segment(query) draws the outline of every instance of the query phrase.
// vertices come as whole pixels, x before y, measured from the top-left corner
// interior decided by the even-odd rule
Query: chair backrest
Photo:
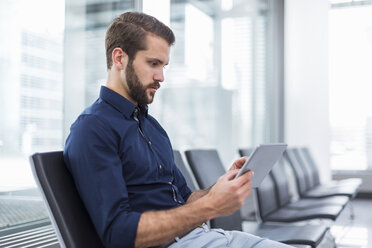
[[[284,154],[284,156],[290,164],[295,176],[296,180],[295,179],[297,186],[298,192],[301,196],[308,190],[309,190],[308,184],[306,179],[306,175],[304,173],[295,156],[292,148],[287,148]]]
[[[302,154],[304,159],[307,163],[312,169],[313,173],[313,178],[315,186],[320,185],[320,178],[319,169],[314,160],[310,152],[309,148],[305,147],[304,147],[300,149],[300,151]]]
[[[207,188],[212,185],[217,181],[219,177],[225,174],[225,170],[223,165],[216,150],[189,150],[185,152],[185,154],[188,162],[193,173],[200,188],[203,189]],[[226,230],[235,230],[242,231],[242,218],[239,210],[234,213],[233,215],[227,216],[217,218],[210,220],[211,228],[222,228]]]
[[[257,194],[257,201],[259,209],[260,216],[263,222],[264,220],[265,222],[267,215],[268,215],[279,208],[278,203],[277,195],[276,193],[274,181],[270,173],[269,175],[264,178],[260,185],[256,190]]]
[[[253,151],[253,148],[247,148],[243,149],[239,149],[238,151],[240,156],[247,156],[249,157]]]
[[[201,189],[205,189],[209,187],[215,183],[219,177],[225,174],[225,169],[222,163],[218,154],[217,150],[211,149],[207,150],[197,149],[192,150],[184,151],[188,162]]]
[[[173,150],[174,158],[175,163],[183,175],[189,188],[193,191],[199,190],[198,189],[198,187],[194,178],[193,174],[190,173],[183,160],[180,151],[176,150]]]
[[[104,247],[83,204],[77,191],[72,177],[64,163],[63,154],[62,150],[57,152],[37,153],[31,156],[30,159],[35,179],[41,191],[48,208],[52,222],[55,226],[61,247],[74,248],[87,247],[100,248]]]
[[[280,207],[285,205],[289,203],[290,202],[292,197],[290,193],[288,176],[285,169],[283,161],[278,161],[273,167],[271,171],[271,174],[274,181],[277,197],[278,195],[278,203]]]
[[[313,179],[313,171],[312,169],[304,159],[302,153],[301,154],[298,148],[293,148],[293,151],[298,163],[303,171],[305,175],[305,179],[307,180],[308,186],[310,188],[314,188],[312,187],[316,186]]]

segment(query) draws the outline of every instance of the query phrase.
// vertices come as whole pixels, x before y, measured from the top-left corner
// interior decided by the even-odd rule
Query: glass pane
[[[370,68],[372,61],[372,6],[355,7],[332,9],[330,12],[330,34],[329,38],[330,58],[330,94],[330,119],[332,135],[331,140],[331,165],[333,169],[342,170],[364,170],[368,168],[372,168],[372,111],[370,107],[372,104],[372,98],[370,97],[372,76]]]
[[[66,101],[69,106],[77,106],[82,111],[85,106],[89,106],[97,99],[101,85],[105,83],[107,75],[106,66],[105,43],[105,33],[108,26],[114,18],[118,16],[125,11],[134,10],[134,0],[127,0],[114,2],[101,0],[88,0],[80,1],[66,0],[66,10],[65,51],[65,87],[67,84],[67,89],[68,93],[75,88],[84,88],[84,93],[77,98],[72,94],[66,96]],[[80,103],[74,104],[74,101],[80,102],[82,97],[84,104],[80,106]],[[74,83],[69,79],[75,79]]]
[[[234,94],[233,108],[234,132],[233,134],[234,140],[240,147],[245,147],[251,145],[252,137],[252,68],[253,70],[252,63],[252,17],[246,16],[242,17],[230,17],[222,20],[222,54],[221,65],[223,69],[221,72],[222,76],[222,84],[223,88],[231,90]]]
[[[28,1],[24,0],[0,1],[0,133],[0,205],[1,211],[0,230],[48,218],[47,214],[33,178],[28,158],[32,153],[62,149],[63,139],[62,134],[63,112],[63,42],[64,20],[64,1],[58,0],[54,1],[40,0]]]
[[[107,75],[105,48],[105,32],[112,20],[124,12],[134,10],[135,4],[135,0],[127,0],[110,2],[102,0],[84,0],[80,1],[66,0],[66,21],[64,45],[64,90],[65,94],[64,103],[64,120],[63,129],[64,139],[66,139],[71,125],[85,108],[90,105],[98,98],[99,94],[100,86],[105,84]]]
[[[62,150],[70,125],[81,111],[97,99],[100,85],[105,83],[107,73],[104,43],[106,29],[113,18],[126,11],[133,10],[139,1],[125,0],[110,2],[102,0],[54,0],[5,0],[0,2],[0,117],[0,205],[15,211],[3,214],[2,217],[12,217],[13,222],[0,221],[0,231],[7,227],[47,219],[47,214],[33,179],[27,156],[35,152]],[[227,1],[222,6],[220,2],[212,0],[194,1],[162,0],[168,7],[170,13],[161,13],[160,20],[167,19],[176,36],[176,43],[171,51],[171,61],[166,74],[166,80],[149,110],[159,120],[168,132],[175,149],[180,149],[212,147],[218,149],[226,165],[237,155],[237,148],[250,146],[255,142],[260,142],[264,136],[264,124],[266,120],[265,103],[266,16],[260,1]],[[21,218],[12,214],[17,211],[25,215]],[[154,6],[144,11],[156,11]],[[142,1],[148,4],[154,1]]]
[[[221,5],[213,1],[170,1],[170,25],[176,35],[176,42],[171,51],[171,61],[166,73],[166,80],[150,108],[150,113],[156,117],[168,133],[174,148],[182,150],[200,148],[217,148],[227,166],[237,155],[237,148],[253,146],[253,132],[256,142],[262,142],[264,138],[265,119],[265,99],[266,71],[265,64],[266,58],[265,33],[266,29],[265,22],[266,17],[257,13],[266,13],[251,3],[235,2],[226,13],[221,10]],[[258,129],[252,132],[254,118]],[[148,13],[156,16],[156,11],[148,10]],[[252,14],[254,9],[257,16]]]
[[[213,19],[201,9],[192,4],[185,2],[171,1],[171,14],[170,25],[174,32],[176,37],[176,42],[171,51],[171,61],[166,73],[166,80],[158,94],[155,101],[150,107],[150,112],[157,117],[167,131],[172,141],[173,147],[179,149],[189,147],[202,147],[211,143],[216,143],[216,136],[217,128],[216,124],[211,124],[218,118],[216,109],[211,107],[216,103],[219,90],[214,72],[213,51]],[[204,103],[204,107],[201,107],[201,103]]]

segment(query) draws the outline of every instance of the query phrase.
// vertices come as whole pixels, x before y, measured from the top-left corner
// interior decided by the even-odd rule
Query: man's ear
[[[114,67],[120,70],[126,68],[128,61],[128,56],[121,48],[117,47],[112,51],[112,59],[113,63],[112,63]]]

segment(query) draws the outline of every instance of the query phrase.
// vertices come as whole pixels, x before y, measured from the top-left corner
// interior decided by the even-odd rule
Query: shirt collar
[[[148,107],[147,105],[143,106],[138,106],[134,104],[127,99],[116,92],[104,86],[101,86],[100,94],[100,98],[111,105],[116,109],[122,113],[127,119],[131,118],[134,111],[137,107],[139,109],[142,116],[147,117],[148,113]]]

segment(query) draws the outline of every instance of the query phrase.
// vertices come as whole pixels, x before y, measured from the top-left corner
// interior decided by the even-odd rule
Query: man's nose
[[[156,73],[155,73],[154,77],[154,81],[164,82],[162,81],[164,81],[164,72],[162,68],[161,70],[160,70]]]

